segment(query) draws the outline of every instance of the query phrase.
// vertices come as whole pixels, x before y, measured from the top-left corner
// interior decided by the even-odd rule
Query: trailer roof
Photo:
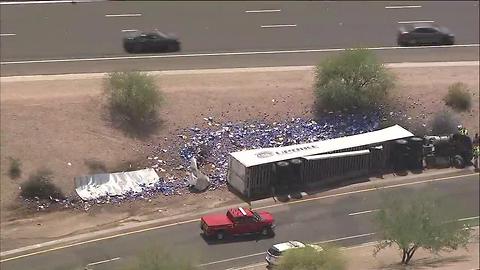
[[[230,153],[230,155],[241,163],[246,167],[248,167],[290,159],[316,155],[362,146],[380,143],[414,136],[411,132],[398,125],[397,125],[375,131],[349,136],[303,144],[293,145],[282,147],[254,149]]]

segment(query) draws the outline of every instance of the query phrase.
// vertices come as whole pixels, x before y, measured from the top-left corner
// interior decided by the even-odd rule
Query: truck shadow
[[[218,240],[213,237],[207,237],[205,234],[201,233],[199,234],[208,245],[215,245],[233,243],[242,242],[253,241],[258,242],[262,240],[270,239],[275,237],[274,235],[268,236],[263,236],[258,234],[254,234],[238,236],[229,236],[224,238],[226,239]]]

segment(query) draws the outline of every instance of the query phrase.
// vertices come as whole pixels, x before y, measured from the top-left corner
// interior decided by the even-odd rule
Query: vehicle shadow
[[[259,234],[254,234],[239,236],[229,236],[224,238],[226,239],[218,240],[213,237],[207,237],[204,233],[200,233],[200,235],[203,239],[208,245],[215,245],[233,243],[252,241],[258,242],[262,240],[270,239],[275,237],[275,235],[265,236],[263,236]]]

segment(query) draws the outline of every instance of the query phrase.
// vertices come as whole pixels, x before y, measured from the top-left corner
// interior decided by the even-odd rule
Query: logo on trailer
[[[266,158],[271,157],[275,154],[273,152],[269,151],[263,151],[258,153],[255,155],[259,158]]]

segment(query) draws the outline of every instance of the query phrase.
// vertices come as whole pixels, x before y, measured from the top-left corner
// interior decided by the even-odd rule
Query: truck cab
[[[263,236],[273,236],[274,232],[274,218],[269,212],[263,211],[254,211],[248,208],[239,207],[226,210],[226,214],[214,214],[203,216],[201,219],[200,226],[204,235],[208,237],[214,237],[218,240],[222,240],[228,236],[235,236],[251,234],[259,234]]]

